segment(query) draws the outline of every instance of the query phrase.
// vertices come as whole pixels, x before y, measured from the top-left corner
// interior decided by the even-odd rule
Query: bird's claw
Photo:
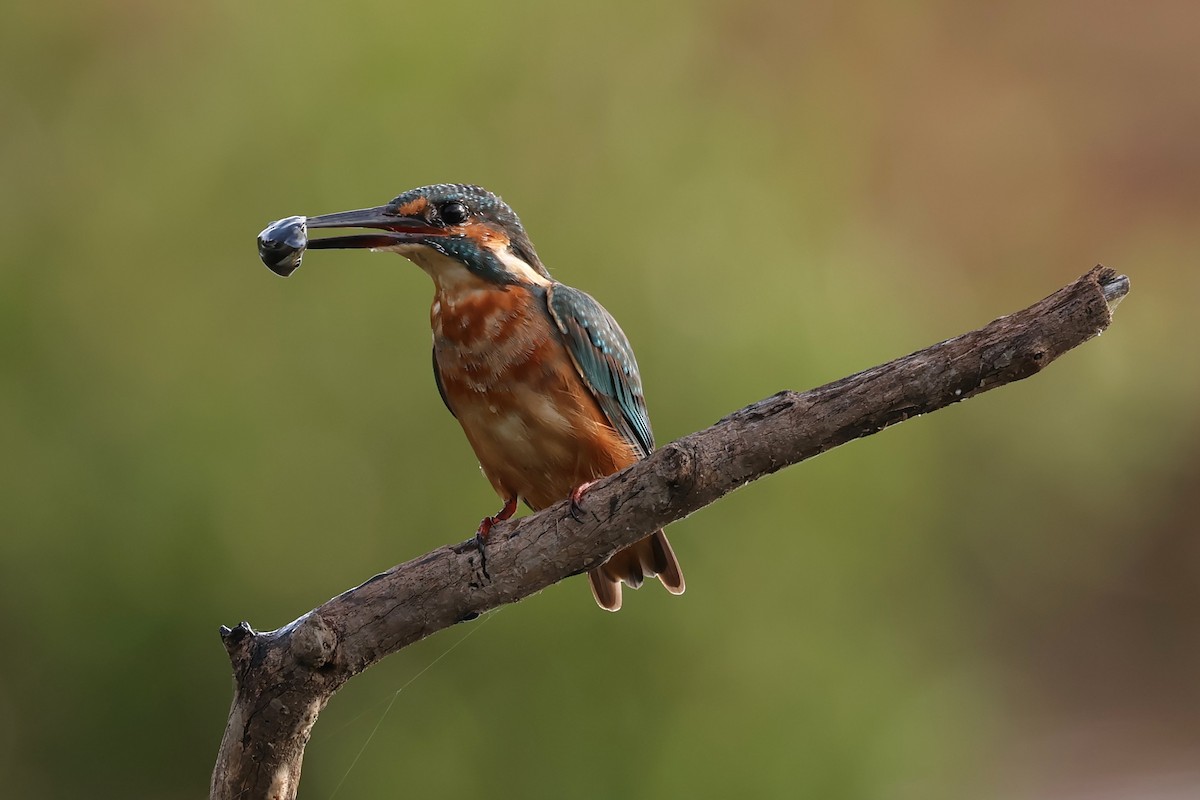
[[[517,509],[517,498],[513,497],[505,501],[505,505],[496,515],[483,518],[480,522],[474,537],[477,547],[481,552],[489,536],[491,530],[497,523],[510,519]]]
[[[582,523],[584,520],[584,510],[582,506],[582,500],[584,493],[598,481],[592,480],[579,485],[571,492],[570,496],[569,515],[576,521]]]
[[[497,517],[485,517],[480,523],[475,533],[474,539],[477,548],[482,552],[484,546],[491,530],[497,521]]]

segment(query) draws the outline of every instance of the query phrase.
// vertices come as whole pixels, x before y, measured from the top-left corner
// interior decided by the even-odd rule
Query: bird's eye
[[[469,212],[466,206],[462,202],[456,201],[451,201],[442,205],[439,210],[442,221],[447,224],[454,225],[460,224],[466,221],[469,216]]]

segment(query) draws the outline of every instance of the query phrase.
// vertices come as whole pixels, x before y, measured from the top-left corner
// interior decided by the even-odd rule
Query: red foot
[[[518,503],[518,499],[514,496],[506,500],[504,506],[496,515],[484,518],[480,523],[476,533],[476,540],[481,543],[486,541],[491,529],[496,523],[507,520],[512,517],[516,510]]]
[[[578,521],[582,522],[582,515],[584,510],[581,504],[583,496],[587,490],[597,483],[599,479],[588,481],[576,487],[570,494],[570,513],[572,517]]]

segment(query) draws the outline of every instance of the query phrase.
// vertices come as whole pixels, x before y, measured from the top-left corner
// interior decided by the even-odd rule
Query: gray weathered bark
[[[526,596],[602,562],[611,553],[707,505],[748,482],[885,427],[1037,373],[1062,354],[1105,330],[1111,322],[1111,311],[1129,290],[1128,278],[1098,266],[1077,281],[1024,310],[996,320],[980,329],[807,392],[783,392],[736,412],[711,427],[668,444],[643,461],[594,485],[585,497],[583,521],[572,519],[565,502],[493,529],[483,553],[470,541],[439,549],[395,567],[338,596],[276,631],[257,633],[246,623],[220,633],[234,667],[235,695],[211,783],[211,798],[294,798],[297,790],[304,748],[320,710],[346,681],[387,655],[440,630]]]

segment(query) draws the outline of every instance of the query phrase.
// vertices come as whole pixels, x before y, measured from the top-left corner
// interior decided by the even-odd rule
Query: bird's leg
[[[598,479],[582,483],[573,490],[569,496],[570,502],[569,513],[577,522],[582,522],[583,508],[581,504],[584,493],[599,481]]]
[[[503,508],[494,516],[485,517],[480,523],[475,536],[476,542],[481,548],[486,541],[492,527],[497,523],[507,520],[512,517],[517,508],[518,503],[518,499],[515,495],[506,499]]]

